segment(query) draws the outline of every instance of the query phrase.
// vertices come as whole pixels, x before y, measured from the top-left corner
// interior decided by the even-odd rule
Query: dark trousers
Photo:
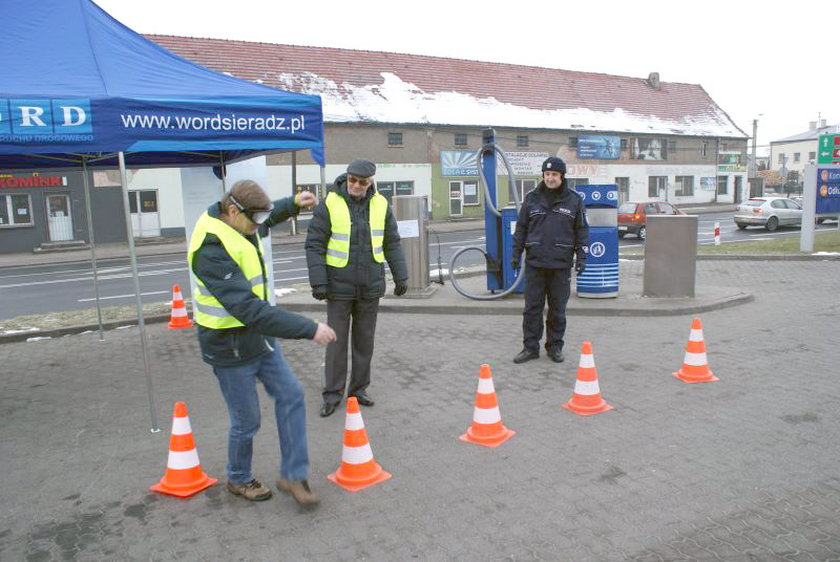
[[[370,383],[370,366],[374,349],[374,341],[378,309],[379,299],[367,299],[363,300],[327,300],[327,323],[336,332],[337,340],[326,347],[325,372],[325,382],[322,394],[325,403],[337,403],[341,401],[347,383],[348,351],[348,343],[352,350],[352,363],[350,381],[346,391],[349,396],[364,392]]]
[[[564,344],[564,337],[566,326],[566,307],[570,294],[571,269],[546,269],[527,266],[525,274],[525,287],[524,291],[525,305],[523,316],[523,337],[524,347],[531,350],[538,351],[543,332],[543,311],[546,301],[548,305],[548,313],[545,320],[546,336],[546,349],[557,348],[562,349]]]

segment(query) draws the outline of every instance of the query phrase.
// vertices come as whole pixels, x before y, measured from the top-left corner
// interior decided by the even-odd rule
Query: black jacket
[[[357,199],[347,194],[346,173],[337,177],[332,191],[344,198],[348,205],[351,221],[349,263],[343,268],[330,267],[326,266],[326,250],[332,232],[330,215],[324,199],[315,209],[309,225],[305,245],[311,287],[326,286],[328,299],[335,300],[375,299],[384,296],[386,287],[384,264],[375,262],[372,253],[369,218],[369,201],[376,189],[370,187],[364,197]],[[400,244],[397,222],[389,205],[386,212],[383,252],[395,281],[408,279],[406,262]]]
[[[513,247],[513,257],[518,258],[525,249],[527,266],[550,269],[570,269],[573,265],[573,260],[576,254],[578,260],[585,260],[588,249],[589,230],[583,200],[578,193],[567,187],[565,179],[552,203],[545,183],[541,181],[537,187],[526,195],[517,218]]]
[[[204,361],[214,366],[233,366],[248,363],[271,350],[272,337],[291,339],[312,339],[316,333],[317,323],[310,319],[275,306],[259,298],[252,292],[251,285],[237,264],[228,254],[217,236],[208,234],[199,250],[194,254],[191,270],[230,314],[246,326],[219,330],[198,325],[198,337]],[[292,196],[274,202],[275,207],[270,217],[260,228],[260,236],[269,235],[270,228],[299,213]],[[215,202],[207,211],[214,218],[220,217],[220,204]],[[263,279],[268,291],[274,290],[268,284],[268,278],[263,263]],[[252,244],[257,245],[256,236],[245,236]]]

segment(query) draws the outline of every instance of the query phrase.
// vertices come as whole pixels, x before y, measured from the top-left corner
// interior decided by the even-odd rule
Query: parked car
[[[621,204],[618,208],[618,234],[619,238],[623,238],[626,234],[634,234],[641,240],[646,239],[646,217],[649,215],[686,215],[670,203],[663,201],[629,202],[628,201]]]
[[[803,211],[801,205],[791,199],[783,197],[771,197],[754,197],[737,206],[733,219],[738,228],[743,230],[750,226],[761,226],[771,232],[776,230],[780,226],[801,226]]]

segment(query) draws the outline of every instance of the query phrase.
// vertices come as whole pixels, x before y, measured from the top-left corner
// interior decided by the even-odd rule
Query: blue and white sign
[[[577,152],[578,159],[618,159],[620,156],[620,137],[616,136],[582,135],[578,137]]]
[[[597,207],[610,207],[614,208],[618,206],[618,196],[617,185],[613,184],[578,184],[574,189],[580,194],[584,201],[586,208]]]
[[[818,168],[817,173],[816,208],[816,214],[840,213],[840,168]]]
[[[452,176],[456,177],[463,176],[478,176],[478,170],[476,164],[476,151],[440,151],[441,172],[441,176]]]

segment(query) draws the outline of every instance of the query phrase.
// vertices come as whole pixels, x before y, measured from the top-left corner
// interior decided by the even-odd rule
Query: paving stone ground
[[[212,372],[199,358],[194,332],[149,325],[155,406],[162,431],[153,434],[137,328],[107,332],[103,343],[96,333],[0,346],[0,560],[602,560],[663,561],[840,560],[840,402],[838,334],[840,262],[700,261],[696,283],[748,287],[754,302],[702,314],[709,364],[721,382],[688,386],[670,375],[681,366],[692,317],[569,317],[565,363],[557,366],[545,357],[519,366],[510,361],[521,348],[520,317],[513,315],[380,314],[371,393],[378,404],[362,411],[375,458],[394,478],[358,493],[348,493],[325,479],[340,463],[344,414],[318,418],[323,351],[309,341],[284,341],[282,347],[306,388],[313,486],[323,499],[318,510],[304,510],[280,492],[267,502],[249,503],[228,494],[220,484],[187,500],[148,492],[165,470],[173,402],[186,401],[203,469],[224,482],[227,415]],[[457,438],[470,424],[480,364],[491,365],[504,423],[518,434],[495,450],[464,443]],[[592,340],[602,395],[616,409],[591,417],[579,417],[559,407],[572,393],[582,341]],[[257,477],[273,483],[278,463],[277,435],[267,399],[263,401],[263,426],[255,442],[254,470]]]

